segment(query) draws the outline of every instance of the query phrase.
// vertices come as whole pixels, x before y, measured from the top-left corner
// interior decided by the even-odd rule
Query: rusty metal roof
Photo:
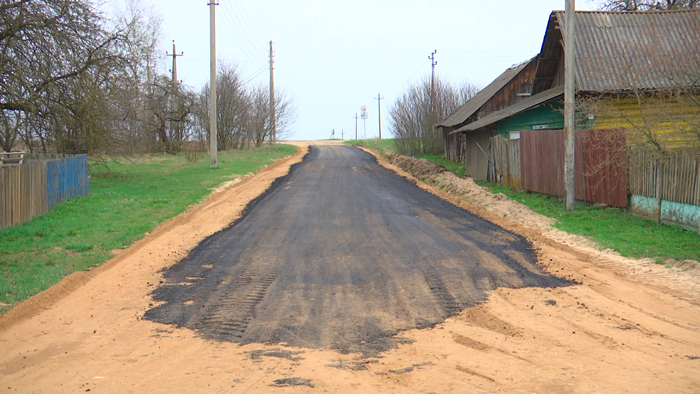
[[[491,114],[475,122],[470,123],[450,133],[452,134],[476,130],[493,124],[499,121],[525,111],[563,95],[564,91],[564,86],[559,86],[530,97],[518,103],[505,108],[497,112]]]
[[[697,86],[700,81],[700,9],[678,11],[630,12],[576,11],[576,22],[576,65],[575,69],[577,90],[587,92],[619,92],[640,89],[659,89],[679,87]],[[554,11],[551,15],[543,44],[533,93],[549,88],[541,79],[538,84],[538,77],[552,79],[558,65],[550,60],[561,56],[561,32],[566,28],[564,11]],[[549,58],[551,64],[545,64]]]
[[[515,77],[528,65],[538,57],[533,58],[519,65],[509,68],[498,77],[490,84],[480,91],[468,101],[456,110],[448,117],[435,127],[453,127],[463,123],[473,115],[490,99],[495,95],[507,84]]]

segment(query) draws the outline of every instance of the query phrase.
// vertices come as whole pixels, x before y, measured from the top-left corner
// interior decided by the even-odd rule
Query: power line
[[[225,24],[229,33],[232,37],[237,38],[236,42],[240,44],[239,48],[242,54],[246,57],[253,63],[257,63],[258,62],[254,59],[256,56],[249,46],[249,39],[246,37],[244,35],[238,26],[240,24],[233,20],[237,18],[235,18],[231,15],[229,10],[224,6],[224,17],[226,17],[229,23]]]
[[[268,69],[268,65],[266,64],[256,71],[255,70],[254,74],[245,81],[244,84],[248,84],[249,83],[260,75],[265,71]]]
[[[250,32],[254,35],[256,39],[261,41],[262,37],[255,27],[255,23],[251,23],[253,24],[249,26],[248,21],[251,19],[248,13],[244,2],[236,1],[234,1],[234,4],[240,9],[238,10],[242,10],[241,15],[244,16],[244,20],[247,27]]]

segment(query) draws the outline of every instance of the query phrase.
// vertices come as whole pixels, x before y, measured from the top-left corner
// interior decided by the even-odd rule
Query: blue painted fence
[[[46,162],[46,179],[47,185],[46,198],[48,210],[50,210],[59,203],[72,198],[89,194],[89,186],[88,171],[87,154],[56,160]]]
[[[71,198],[89,194],[89,177],[87,159],[87,154],[56,159],[32,157],[22,165],[0,168],[0,229],[16,225],[48,212],[61,202]]]

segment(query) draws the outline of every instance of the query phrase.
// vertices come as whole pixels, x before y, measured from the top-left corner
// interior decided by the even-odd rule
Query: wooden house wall
[[[477,120],[493,113],[515,104],[529,97],[529,93],[531,93],[537,65],[537,62],[532,62],[509,82],[497,93],[482,106],[479,110]],[[526,96],[522,93],[528,93]]]
[[[669,150],[700,148],[700,107],[689,100],[681,98],[638,98],[628,96],[623,98],[612,98],[596,100],[592,105],[592,112],[596,115],[591,128],[596,129],[625,129],[627,133],[627,140],[630,145],[640,145],[649,144],[653,141],[659,144],[662,149]]]
[[[504,137],[508,138],[510,132],[528,130],[539,127],[545,129],[563,129],[564,125],[563,104],[560,99],[557,99],[508,118],[497,123],[498,134]]]
[[[457,162],[461,161],[461,134],[449,134],[452,132],[452,128],[448,127],[443,127],[442,130],[445,143],[445,157],[449,160]]]

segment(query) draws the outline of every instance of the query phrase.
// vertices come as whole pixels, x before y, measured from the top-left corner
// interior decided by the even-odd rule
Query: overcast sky
[[[564,9],[565,0],[509,0],[491,1],[461,0],[259,0],[255,1],[220,0],[217,9],[217,52],[219,60],[236,63],[245,81],[251,84],[269,84],[269,41],[273,41],[275,50],[275,87],[286,91],[294,100],[298,113],[297,121],[292,125],[293,139],[327,139],[334,128],[339,137],[343,129],[346,140],[355,136],[355,115],[364,104],[369,108],[369,118],[366,122],[366,137],[378,136],[378,92],[382,94],[382,135],[390,136],[388,112],[393,102],[413,84],[430,75],[431,67],[429,56],[436,49],[436,73],[443,79],[457,85],[467,81],[484,87],[511,65],[527,60],[539,52],[550,12]],[[177,59],[179,79],[199,90],[209,80],[209,8],[206,0],[144,0],[144,4],[151,3],[154,12],[162,17],[162,52],[172,52],[172,39],[176,42],[178,52],[185,52]],[[577,10],[595,9],[595,4],[587,0],[577,0]],[[359,120],[359,137],[364,137],[364,126]],[[163,71],[172,68],[164,58]]]

